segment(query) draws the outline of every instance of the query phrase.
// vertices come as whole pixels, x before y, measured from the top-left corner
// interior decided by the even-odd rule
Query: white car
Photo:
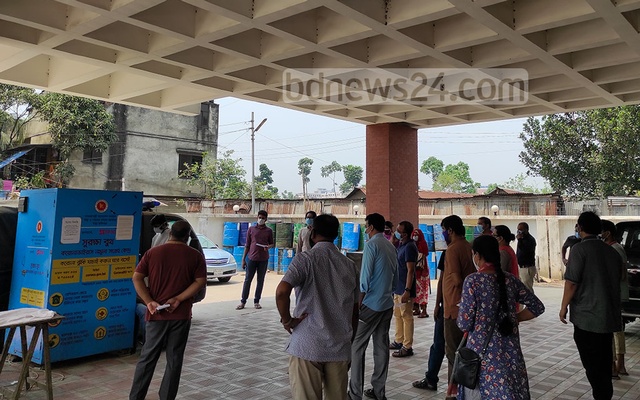
[[[212,240],[201,234],[197,234],[205,256],[207,271],[207,281],[212,281],[216,279],[221,282],[228,282],[232,276],[237,275],[237,264],[233,255],[226,251],[219,248]]]

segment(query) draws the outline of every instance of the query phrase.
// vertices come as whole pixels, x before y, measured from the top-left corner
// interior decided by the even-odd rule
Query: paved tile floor
[[[287,357],[283,350],[288,335],[280,326],[273,299],[263,299],[263,310],[246,309],[242,311],[234,311],[235,302],[224,302],[201,306],[215,307],[219,314],[214,318],[202,318],[196,308],[187,350],[178,399],[290,399],[287,372]],[[591,399],[590,388],[584,374],[572,337],[573,326],[561,324],[557,318],[562,290],[559,285],[537,285],[536,292],[546,304],[547,311],[539,318],[521,325],[521,341],[528,369],[532,399]],[[57,400],[111,400],[127,398],[138,354],[109,354],[53,365],[54,394]],[[391,358],[387,390],[388,399],[444,399],[445,383],[441,384],[437,393],[412,388],[411,382],[423,376],[433,332],[433,319],[415,319],[415,356],[401,359]],[[614,382],[614,399],[640,399],[640,321],[627,325],[626,341],[627,347],[626,363],[630,375]],[[16,378],[18,365],[7,365],[0,378],[0,385],[4,392]],[[161,358],[147,399],[158,399],[157,391],[165,364]],[[46,399],[44,390],[34,387],[21,397],[27,399]],[[40,382],[45,375],[37,368],[33,368],[31,375]],[[440,375],[442,383],[446,380],[446,361]],[[371,348],[369,348],[367,375],[371,372]]]

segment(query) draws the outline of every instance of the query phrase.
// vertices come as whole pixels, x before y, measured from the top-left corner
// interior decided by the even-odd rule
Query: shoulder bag
[[[495,323],[491,327],[489,334],[488,334],[484,343],[481,355],[479,355],[473,350],[467,347],[466,346],[468,332],[465,332],[462,340],[456,351],[454,361],[452,377],[455,382],[470,389],[475,389],[478,383],[480,369],[482,358],[485,352],[489,342],[493,334]]]

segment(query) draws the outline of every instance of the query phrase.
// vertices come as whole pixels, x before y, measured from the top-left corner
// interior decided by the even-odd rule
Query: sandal
[[[236,310],[241,310],[245,308],[245,303],[240,303],[236,308]]]
[[[262,309],[262,307],[259,303],[255,303],[254,305],[255,309]]]

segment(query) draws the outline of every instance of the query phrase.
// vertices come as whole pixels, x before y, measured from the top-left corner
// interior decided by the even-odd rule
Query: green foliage
[[[442,161],[434,157],[431,157],[424,161],[420,169],[421,172],[432,176],[433,183],[432,187],[434,191],[438,191],[458,193],[475,193],[476,189],[480,187],[480,183],[474,182],[470,175],[468,163],[460,162],[453,164],[449,164],[445,166]]]
[[[4,151],[13,148],[24,140],[24,127],[28,122],[37,117],[49,124],[48,128],[52,139],[52,144],[59,152],[62,163],[57,166],[54,174],[63,185],[67,185],[73,174],[74,170],[72,165],[65,162],[74,150],[82,150],[90,146],[103,152],[107,150],[110,144],[117,140],[113,116],[107,112],[103,103],[90,99],[48,92],[37,92],[32,89],[0,84],[0,150]]]
[[[293,200],[291,199],[296,199],[295,194],[286,190],[284,190],[281,195],[281,198],[284,199],[288,199]]]
[[[335,174],[338,172],[342,171],[342,166],[334,160],[331,164],[321,167],[321,176],[324,177],[330,177],[333,183],[333,188],[334,196],[336,193],[336,178]]]
[[[363,168],[358,166],[350,165],[344,165],[342,169],[344,176],[345,182],[339,186],[342,193],[347,193],[354,189],[357,185],[358,186],[363,176]]]
[[[313,163],[313,160],[307,157],[306,157],[299,160],[298,165],[298,174],[302,177],[303,196],[306,200],[307,189],[307,185],[310,180],[309,176],[311,172],[311,167]]]
[[[39,95],[32,89],[3,84],[0,84],[0,150],[4,151],[14,147],[22,142],[25,124],[37,116],[37,112],[34,111],[34,106],[38,104]]]
[[[56,164],[53,172],[52,177],[57,183],[58,181],[58,186],[65,187],[68,185],[75,171],[74,167],[67,159]]]
[[[520,155],[520,159],[532,174],[541,176],[547,180],[553,189],[574,198],[605,197],[615,195],[634,195],[640,188],[640,106],[634,105],[605,109],[582,111],[545,116],[541,119],[529,118],[524,125],[521,135],[525,149]]]
[[[443,172],[444,168],[444,163],[440,160],[432,156],[422,162],[423,163],[419,171],[427,175],[431,175],[434,182],[436,181],[439,175]]]
[[[251,197],[251,188],[244,178],[246,173],[240,164],[242,159],[232,159],[233,149],[223,153],[222,158],[214,159],[203,154],[203,163],[184,164],[186,168],[180,175],[180,177],[186,179],[189,186],[199,186],[201,190],[201,194],[208,199],[239,199]]]
[[[503,185],[504,188],[512,189],[528,193],[550,193],[554,191],[546,184],[541,188],[531,184],[526,181],[527,175],[522,173],[513,177],[506,181]]]
[[[54,147],[58,149],[63,160],[67,159],[74,150],[82,150],[86,148],[94,148],[103,152],[108,150],[110,144],[116,141],[114,118],[106,109],[103,103],[90,99],[54,93],[45,93],[40,95],[40,101],[37,107],[42,116],[49,124],[49,132],[52,138]]]
[[[24,175],[17,178],[14,182],[14,187],[18,190],[29,189],[46,188],[47,186],[44,176],[46,171],[41,171],[30,177]]]
[[[487,186],[486,194],[487,193],[491,192],[496,189],[499,185],[495,183],[492,183]]]
[[[260,163],[259,169],[260,173],[258,177],[256,177],[256,181],[259,182],[266,184],[270,184],[274,182],[272,177],[273,173],[272,169],[271,171],[266,164],[262,163],[261,165]]]
[[[255,192],[257,198],[268,199],[277,198],[278,194],[278,188],[271,185],[273,182],[272,174],[273,176],[273,171],[269,169],[266,164],[262,163],[259,167],[260,174],[255,180]]]
[[[490,184],[487,188],[487,193],[492,191],[499,187],[503,189],[510,189],[528,193],[542,194],[543,193],[552,193],[553,191],[551,187],[545,182],[545,185],[541,188],[527,182],[527,174],[522,173],[510,178],[505,182],[499,185],[495,183]]]

